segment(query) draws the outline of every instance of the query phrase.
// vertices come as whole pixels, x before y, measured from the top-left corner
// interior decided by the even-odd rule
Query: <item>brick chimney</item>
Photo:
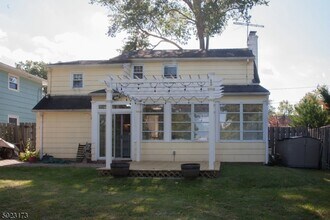
[[[255,62],[258,69],[258,36],[256,35],[256,31],[250,31],[247,41],[248,50],[249,49],[250,49],[255,57]]]

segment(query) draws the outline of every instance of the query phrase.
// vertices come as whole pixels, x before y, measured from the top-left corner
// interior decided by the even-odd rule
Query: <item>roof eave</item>
[[[0,69],[5,71],[11,74],[17,75],[21,77],[26,78],[35,82],[43,84],[46,83],[46,80],[41,78],[37,76],[35,76],[27,72],[10,66],[6,64],[0,62]]]

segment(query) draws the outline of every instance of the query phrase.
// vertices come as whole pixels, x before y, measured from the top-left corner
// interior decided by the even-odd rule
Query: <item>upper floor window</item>
[[[72,83],[72,88],[82,88],[83,86],[83,74],[79,73],[80,74],[76,73],[78,74],[73,74]]]
[[[143,66],[139,65],[135,66],[133,66],[133,78],[136,79],[136,78],[141,79],[143,78]]]
[[[175,65],[165,65],[164,68],[164,77],[167,78],[177,78],[177,66]]]
[[[18,91],[19,89],[19,78],[15,76],[11,75],[9,75],[8,80],[8,87],[9,89]]]

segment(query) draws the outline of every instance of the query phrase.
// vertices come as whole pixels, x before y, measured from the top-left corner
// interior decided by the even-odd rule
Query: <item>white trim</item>
[[[171,142],[172,140],[171,136],[172,130],[172,114],[171,109],[172,103],[167,103],[165,104],[164,105],[164,124],[164,140],[161,141],[166,142]]]
[[[8,124],[9,122],[10,124],[9,119],[12,118],[17,120],[17,125],[21,124],[20,123],[19,116],[17,115],[8,115]]]
[[[97,102],[93,101],[91,101],[92,106],[91,111],[92,122],[91,131],[91,136],[92,146],[94,146],[94,155],[92,155],[92,161],[96,161],[99,157],[99,128],[98,123],[99,125],[99,121],[98,106],[99,106]]]
[[[113,92],[112,88],[108,88],[107,90],[106,101],[106,142],[106,168],[109,169],[110,169],[110,165],[112,162],[112,115],[113,117],[112,108],[113,96],[112,92]]]
[[[17,92],[20,92],[20,77],[16,75],[9,73],[8,74],[8,78],[7,85],[9,90]],[[17,89],[14,89],[10,88],[10,77],[15,77],[17,80]]]
[[[264,140],[266,144],[265,155],[265,164],[268,164],[269,156],[269,150],[268,133],[268,100],[263,103],[263,122],[264,120],[263,127],[263,140]]]

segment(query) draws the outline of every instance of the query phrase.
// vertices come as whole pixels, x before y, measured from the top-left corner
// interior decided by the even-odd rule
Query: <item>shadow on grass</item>
[[[0,211],[23,212],[28,212],[32,219],[46,218],[50,219],[87,218],[137,218],[142,217],[177,218],[186,219],[190,218],[205,219],[279,219],[297,219],[330,219],[329,207],[330,191],[329,172],[314,170],[303,170],[280,167],[267,167],[259,165],[238,165],[224,164],[221,175],[218,179],[206,179],[200,178],[194,181],[189,181],[182,179],[134,178],[115,178],[98,176],[94,168],[70,168],[24,167],[0,168],[0,194],[1,200],[7,203],[0,203]]]

